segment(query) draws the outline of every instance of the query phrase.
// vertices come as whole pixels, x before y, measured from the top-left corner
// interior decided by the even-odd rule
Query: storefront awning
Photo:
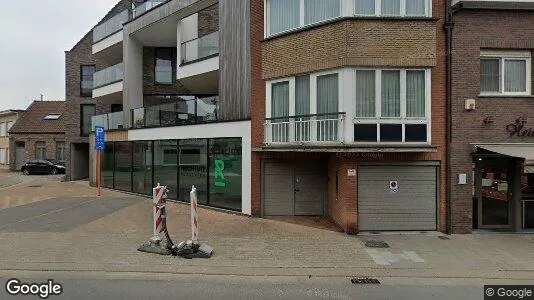
[[[478,148],[480,148],[492,152],[512,157],[523,158],[525,159],[525,166],[531,166],[533,173],[534,171],[534,143],[526,143],[516,144],[512,143],[510,144],[473,144]]]

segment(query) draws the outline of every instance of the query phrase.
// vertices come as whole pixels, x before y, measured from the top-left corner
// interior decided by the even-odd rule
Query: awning
[[[475,147],[483,149],[492,152],[512,157],[523,158],[525,159],[525,166],[533,166],[528,169],[532,169],[532,172],[526,172],[528,167],[525,167],[525,173],[534,173],[534,143],[513,143],[509,144],[473,144]]]

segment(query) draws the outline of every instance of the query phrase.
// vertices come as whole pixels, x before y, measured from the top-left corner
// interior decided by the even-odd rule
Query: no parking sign
[[[393,180],[389,182],[389,188],[391,193],[397,193],[398,191],[398,181],[394,180]]]

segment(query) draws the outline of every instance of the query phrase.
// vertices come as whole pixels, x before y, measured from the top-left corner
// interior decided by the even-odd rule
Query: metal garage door
[[[300,164],[268,162],[264,164],[263,181],[264,181],[263,188],[264,215],[271,216],[313,215],[323,215],[325,203],[327,195],[326,190],[326,172],[318,163]]]
[[[358,171],[358,222],[360,231],[385,231],[420,230],[425,231],[436,230],[437,224],[437,168],[433,166],[359,166]],[[398,181],[397,191],[390,189],[390,181]]]

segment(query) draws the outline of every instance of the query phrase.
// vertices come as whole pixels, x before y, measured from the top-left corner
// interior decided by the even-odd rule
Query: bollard
[[[191,218],[192,238],[193,243],[197,240],[198,236],[198,230],[197,209],[197,191],[196,189],[193,185],[190,193],[191,211]]]
[[[162,186],[158,183],[157,187],[153,188],[153,231],[154,237],[159,237],[161,232],[163,232],[163,218],[165,218],[162,212],[166,204],[167,196],[167,190],[166,186]]]

